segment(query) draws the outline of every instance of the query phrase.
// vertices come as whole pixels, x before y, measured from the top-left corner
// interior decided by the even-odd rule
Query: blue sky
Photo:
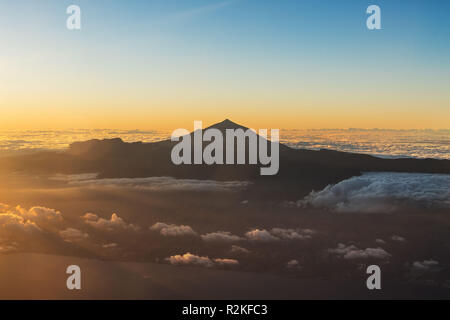
[[[419,120],[426,121],[422,127],[445,127],[439,119],[448,115],[450,60],[450,21],[448,17],[450,2],[434,0],[385,1],[339,0],[271,1],[241,0],[220,1],[206,0],[161,1],[123,0],[0,0],[0,38],[3,44],[0,65],[4,71],[0,81],[8,86],[3,92],[6,104],[15,100],[22,116],[33,108],[31,102],[15,97],[25,88],[35,96],[35,101],[50,113],[60,102],[60,98],[44,96],[50,87],[65,97],[75,88],[79,91],[75,105],[67,105],[68,112],[76,114],[75,108],[86,110],[86,114],[77,114],[77,119],[99,117],[90,111],[93,102],[103,112],[113,112],[118,119],[125,105],[118,102],[128,100],[138,115],[145,115],[148,110],[161,110],[161,106],[182,110],[183,117],[188,115],[186,109],[192,110],[192,117],[203,114],[216,102],[237,118],[247,119],[258,110],[270,111],[273,105],[283,106],[286,114],[301,115],[311,120],[298,125],[314,127],[328,126],[320,117],[324,114],[339,114],[367,126],[384,126],[365,121],[371,117],[380,123],[383,119],[382,112],[395,110],[392,119],[407,114],[405,127],[420,127]],[[65,28],[66,8],[71,4],[80,5],[82,12],[82,31],[70,31]],[[382,14],[382,30],[370,31],[366,28],[366,8],[372,4],[380,5]],[[334,127],[352,126],[352,122],[338,122]],[[365,98],[369,96],[376,96],[365,106]],[[211,119],[223,115],[211,112]],[[39,80],[35,79],[37,74],[44,76]],[[430,107],[434,115],[429,114]]]

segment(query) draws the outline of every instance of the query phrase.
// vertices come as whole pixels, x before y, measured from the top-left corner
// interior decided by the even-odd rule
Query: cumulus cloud
[[[269,231],[265,229],[259,230],[261,229],[255,229],[250,231],[245,234],[246,238],[253,241],[268,242],[280,240],[301,240],[310,239],[315,232],[314,230],[308,229],[302,229],[298,228],[296,229],[288,228],[273,228]]]
[[[344,257],[346,259],[353,259],[364,258],[364,259],[368,258],[385,259],[391,256],[385,250],[381,248],[367,248],[363,250],[357,250],[351,251],[345,254]]]
[[[221,231],[216,231],[218,232],[208,233],[206,234],[201,236],[202,240],[206,241],[207,242],[236,242],[242,240],[242,238],[229,232]]]
[[[326,250],[330,253],[349,260],[356,259],[365,259],[369,258],[382,259],[388,259],[391,255],[382,248],[372,248],[360,249],[354,245],[350,245],[346,246],[345,244],[339,243],[337,248]]]
[[[178,255],[172,256],[166,259],[170,264],[177,265],[186,265],[199,266],[209,268],[216,266],[234,266],[239,265],[239,261],[232,259],[225,259],[219,258],[215,259],[211,259],[207,257],[198,256],[189,252],[182,255]]]
[[[90,239],[89,234],[74,227],[70,224],[70,220],[65,220],[62,214],[58,210],[41,206],[35,206],[28,209],[18,206],[14,207],[3,204],[0,207],[0,253],[16,252],[18,248],[26,250],[29,248],[41,247],[45,244],[46,248],[57,248],[63,244],[63,242],[77,243]],[[86,223],[99,230],[136,230],[140,229],[132,224],[128,224],[114,213],[110,220],[102,219],[93,213],[88,213],[82,217]],[[46,241],[51,241],[51,245]]]
[[[376,239],[375,242],[379,244],[387,244],[385,243],[387,242],[382,239]]]
[[[95,214],[91,213],[86,213],[83,217],[85,223],[97,229],[107,231],[114,231],[123,230],[136,231],[140,230],[140,227],[130,223],[130,224],[127,223],[114,212],[109,220],[102,218]]]
[[[20,206],[12,207],[2,204],[0,208],[0,214],[9,215],[9,219],[15,220],[17,222],[22,221],[22,223],[31,223],[44,228],[49,225],[60,222],[63,220],[62,216],[60,212],[54,209],[43,207],[37,206],[26,209]]]
[[[156,222],[152,227],[151,225],[150,230],[157,231],[159,231],[161,235],[166,236],[181,236],[190,235],[194,236],[198,234],[191,228],[192,227],[186,225],[182,225],[168,224],[160,222]]]
[[[82,241],[90,237],[89,236],[89,235],[77,229],[73,228],[68,228],[64,230],[59,232],[60,237],[65,241],[68,242],[73,243]]]
[[[44,225],[48,223],[59,222],[63,220],[62,216],[60,212],[54,209],[43,207],[32,207],[32,208],[28,210],[29,211],[24,210],[24,216],[26,216],[30,221],[34,221],[35,222],[39,225]]]
[[[289,229],[277,228],[273,228],[271,231],[272,234],[282,239],[291,240],[301,240],[310,239],[315,232],[313,230],[309,229]]]
[[[213,262],[209,257],[205,257],[194,255],[190,253],[187,253],[183,255],[175,255],[170,257],[166,259],[170,264],[175,265],[192,265],[208,267],[209,268],[214,266]]]
[[[246,253],[244,254],[250,253],[250,250],[247,249],[243,247],[235,245],[232,245],[230,251],[230,252],[235,253]]]
[[[215,266],[235,266],[239,264],[238,260],[230,259],[222,259],[224,258],[211,259],[206,256],[200,256],[192,254],[188,252],[188,253],[181,255],[175,255],[165,259],[172,265],[185,265],[200,266],[204,267],[211,268]]]
[[[446,210],[450,209],[450,175],[438,174],[387,173],[365,173],[361,176],[355,177],[345,180],[334,185],[330,185],[321,191],[317,192],[313,192],[302,200],[298,201],[297,205],[301,207],[310,207],[326,209],[338,212],[385,213],[411,209],[442,210]]]
[[[261,229],[255,229],[246,233],[245,235],[249,240],[263,242],[270,242],[280,240],[280,239],[274,236],[268,231],[264,229],[260,230]]]
[[[58,232],[61,223],[63,219],[61,213],[54,209],[37,206],[27,209],[20,206],[13,207],[5,204],[0,204],[0,252],[3,253],[11,252],[16,250],[15,248],[20,244],[28,244],[33,243],[33,241],[45,236],[52,232]]]
[[[103,179],[79,180],[70,180],[69,184],[80,185],[107,186],[112,187],[124,187],[152,191],[208,191],[223,192],[236,191],[247,188],[252,183],[248,181],[217,181],[207,180],[185,179],[178,179],[170,177],[150,177],[146,178],[125,178]]]
[[[217,258],[219,259],[214,259],[214,261],[217,265],[222,266],[234,266],[239,265],[239,261],[234,259],[225,259]]]
[[[0,213],[0,229],[3,237],[18,235],[15,233],[22,232],[28,233],[42,231],[34,222],[30,221],[19,215],[9,212],[4,213]]]

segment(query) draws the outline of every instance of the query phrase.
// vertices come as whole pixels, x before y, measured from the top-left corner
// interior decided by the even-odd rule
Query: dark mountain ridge
[[[274,188],[290,186],[297,190],[301,186],[308,192],[312,189],[317,190],[326,186],[365,172],[381,172],[385,171],[419,173],[450,173],[450,161],[433,159],[382,159],[368,155],[326,150],[317,150],[293,149],[280,143],[279,154],[279,171],[277,175],[271,176],[260,176],[260,165],[192,165],[174,165],[171,160],[171,150],[178,142],[167,140],[151,143],[136,142],[132,143],[123,142],[119,137],[115,139],[95,140],[74,143],[64,152],[40,152],[33,154],[0,159],[0,170],[5,171],[73,174],[98,172],[102,178],[169,176],[179,178],[221,180],[247,180],[254,181],[256,185],[260,182],[267,182]],[[229,120],[226,120],[207,128],[215,128],[224,133],[226,129],[248,129]],[[246,150],[246,159],[248,159],[248,150]],[[203,147],[210,143],[204,142]]]

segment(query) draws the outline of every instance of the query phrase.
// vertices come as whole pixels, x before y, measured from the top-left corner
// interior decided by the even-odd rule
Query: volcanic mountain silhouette
[[[273,176],[260,176],[261,165],[174,165],[171,160],[171,150],[177,142],[169,140],[151,143],[144,143],[140,142],[130,143],[123,142],[119,137],[115,139],[95,140],[74,143],[64,152],[43,152],[0,159],[0,171],[14,171],[73,174],[98,172],[100,178],[109,178],[167,176],[178,178],[221,180],[249,180],[257,184],[263,182],[270,188],[294,188],[298,194],[300,189],[307,193],[313,189],[319,190],[327,185],[358,175],[364,172],[385,172],[436,173],[450,173],[450,161],[433,159],[382,159],[368,155],[326,150],[316,150],[294,149],[280,143],[279,173]],[[217,129],[224,133],[226,129],[248,129],[227,119],[221,122],[208,127]]]

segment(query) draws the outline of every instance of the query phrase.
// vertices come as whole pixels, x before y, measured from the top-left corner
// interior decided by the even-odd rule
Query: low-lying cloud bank
[[[82,176],[78,176],[74,179],[72,175],[67,180],[69,184],[84,186],[97,186],[120,187],[124,187],[150,191],[204,191],[225,192],[236,191],[244,189],[251,185],[251,182],[247,181],[217,181],[207,180],[185,179],[178,179],[171,177],[158,177],[136,178],[122,178],[100,179],[89,179],[89,175],[87,180]]]
[[[334,185],[330,185],[321,191],[317,192],[313,192],[302,200],[298,201],[297,205],[301,207],[309,207],[326,209],[337,212],[384,213],[388,213],[403,210],[450,210],[450,175],[440,174],[383,173],[365,173],[361,176],[355,177],[345,180]]]

